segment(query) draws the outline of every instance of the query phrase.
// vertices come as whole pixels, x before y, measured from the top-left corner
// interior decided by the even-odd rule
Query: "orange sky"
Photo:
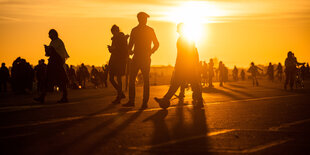
[[[105,64],[109,58],[109,53],[106,47],[111,43],[111,36],[110,29],[113,24],[119,25],[122,31],[129,34],[132,28],[137,25],[136,13],[144,11],[150,14],[148,25],[154,28],[160,43],[160,48],[152,57],[152,65],[174,65],[176,54],[176,49],[175,45],[177,37],[176,30],[176,20],[184,18],[186,12],[190,15],[197,14],[200,18],[203,25],[202,36],[197,44],[201,60],[207,60],[216,57],[230,67],[234,65],[245,67],[253,60],[258,64],[266,64],[270,61],[276,63],[284,61],[287,51],[292,50],[300,61],[310,61],[310,0],[228,0],[206,1],[146,0],[135,0],[131,1],[125,0],[58,0],[54,1],[38,0],[0,0],[0,61],[11,65],[13,60],[19,55],[36,65],[38,59],[44,58],[44,51],[43,44],[49,44],[48,32],[50,28],[55,28],[64,42],[70,57],[67,62],[74,65],[82,63],[98,65]],[[195,10],[181,10],[189,4],[194,4]],[[176,14],[176,10],[181,11],[183,15]]]

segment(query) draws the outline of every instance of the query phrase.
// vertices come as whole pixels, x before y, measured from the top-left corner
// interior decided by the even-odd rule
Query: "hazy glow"
[[[210,22],[210,17],[220,16],[224,16],[224,11],[222,11],[214,5],[210,4],[212,3],[197,1],[191,1],[189,2],[184,2],[168,11],[167,14],[167,20],[172,21],[175,23],[184,23],[184,32],[188,39],[194,40],[195,42],[199,42],[203,34],[205,35],[204,23],[205,24]]]
[[[199,0],[193,1],[183,0],[65,0],[47,1],[43,0],[0,0],[0,61],[10,65],[19,55],[35,65],[39,59],[45,58],[43,44],[48,44],[50,40],[47,35],[49,29],[56,28],[65,44],[70,56],[67,62],[75,65],[83,63],[88,64],[101,65],[108,62],[110,54],[106,47],[111,41],[112,36],[110,29],[113,24],[117,24],[125,34],[129,34],[132,28],[138,24],[136,14],[141,11],[147,12],[150,16],[148,25],[154,28],[160,44],[159,50],[152,57],[152,65],[173,65],[176,57],[176,48],[175,44],[177,39],[176,24],[184,21],[187,35],[196,41],[201,60],[208,60],[215,57],[225,62],[226,66],[248,66],[252,60],[257,64],[263,64],[269,61],[276,63],[284,61],[287,51],[294,51],[299,61],[310,61],[309,51],[310,47],[310,0],[304,0],[227,0],[205,1]]]

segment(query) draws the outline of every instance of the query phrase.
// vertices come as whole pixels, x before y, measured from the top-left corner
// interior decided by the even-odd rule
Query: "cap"
[[[137,15],[137,18],[146,18],[150,17],[147,13],[143,12],[139,12]]]

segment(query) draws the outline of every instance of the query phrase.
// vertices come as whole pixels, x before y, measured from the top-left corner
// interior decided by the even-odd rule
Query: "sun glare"
[[[208,2],[195,1],[192,1],[188,2],[184,2],[178,6],[171,9],[167,14],[168,20],[173,22],[177,24],[180,23],[184,23],[184,34],[187,38],[196,42],[196,43],[200,41],[202,37],[206,32],[205,28],[205,24],[209,22],[210,21],[208,21],[210,17],[219,16],[221,15],[221,11],[214,6],[208,3]]]

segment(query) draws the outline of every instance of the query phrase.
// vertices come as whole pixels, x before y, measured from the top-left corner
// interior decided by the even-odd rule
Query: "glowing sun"
[[[199,1],[191,1],[187,2],[184,2],[177,6],[178,7],[174,7],[167,13],[168,19],[168,20],[172,21],[177,24],[180,23],[184,23],[184,27],[183,29],[184,34],[187,38],[196,42],[200,41],[201,38],[205,35],[206,35],[205,24],[209,22],[208,21],[209,17],[217,16],[217,15],[221,14],[220,10],[214,6],[209,4],[210,3]]]

